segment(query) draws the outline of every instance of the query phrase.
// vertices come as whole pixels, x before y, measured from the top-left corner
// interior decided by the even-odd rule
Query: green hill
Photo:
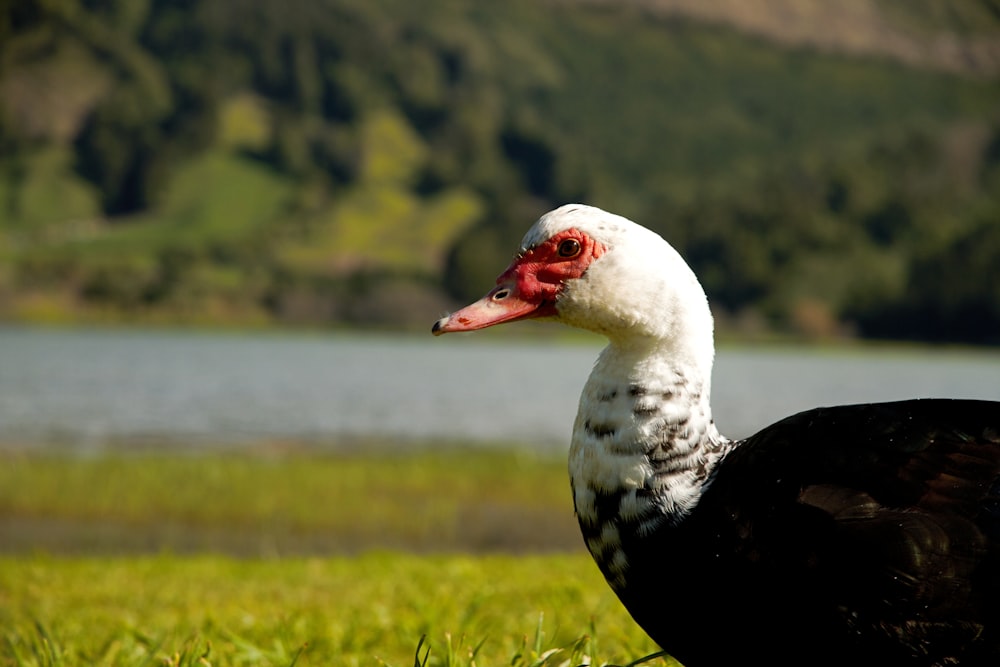
[[[342,0],[265,1],[25,0],[0,9],[0,318],[9,321],[122,321],[232,324],[299,323],[421,328],[449,304],[483,292],[536,215],[559,203],[578,199],[620,212],[659,230],[687,256],[704,280],[724,332],[782,331],[811,336],[849,335],[982,342],[1000,341],[1000,9],[994,0],[851,3],[850,7],[810,0],[763,0],[712,5],[685,0],[610,1]]]

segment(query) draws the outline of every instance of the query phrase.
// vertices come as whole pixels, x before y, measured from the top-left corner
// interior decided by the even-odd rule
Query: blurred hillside
[[[1000,3],[995,0],[730,0],[710,4],[689,0],[256,0],[0,0],[0,321],[326,324],[424,328],[449,305],[481,295],[508,261],[526,227],[542,212],[567,200],[594,203],[653,227],[680,249],[703,279],[723,330],[744,334],[774,331],[820,337],[841,335],[989,343],[1000,342]]]

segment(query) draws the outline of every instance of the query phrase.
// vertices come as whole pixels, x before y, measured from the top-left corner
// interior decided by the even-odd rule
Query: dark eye
[[[576,256],[581,250],[581,244],[575,239],[566,239],[559,244],[557,252],[560,257],[569,258]]]

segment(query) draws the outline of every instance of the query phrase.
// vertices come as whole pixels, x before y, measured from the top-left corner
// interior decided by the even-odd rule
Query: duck
[[[549,320],[598,333],[608,340],[583,388],[569,446],[568,467],[573,506],[586,549],[631,617],[659,646],[686,667],[718,667],[752,662],[792,666],[879,665],[935,667],[947,665],[1000,666],[1000,401],[920,397],[890,402],[820,407],[789,416],[744,439],[727,439],[716,427],[710,404],[715,329],[707,297],[692,269],[662,236],[624,217],[591,206],[569,203],[545,214],[528,230],[516,255],[483,298],[434,322],[434,335],[470,331],[527,319]]]

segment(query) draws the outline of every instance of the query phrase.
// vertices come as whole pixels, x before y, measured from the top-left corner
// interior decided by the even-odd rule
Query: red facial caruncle
[[[574,227],[557,233],[545,241],[520,254],[497,279],[495,288],[478,301],[436,322],[432,331],[436,335],[452,332],[477,330],[501,323],[523,319],[557,315],[556,300],[566,281],[581,278],[591,263],[607,252],[605,246]]]

